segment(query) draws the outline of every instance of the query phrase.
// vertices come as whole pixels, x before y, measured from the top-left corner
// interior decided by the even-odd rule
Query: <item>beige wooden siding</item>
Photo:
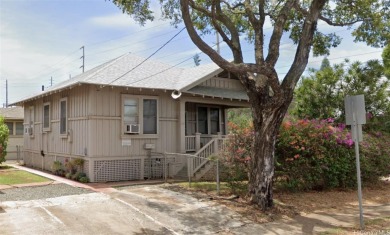
[[[133,157],[146,156],[147,152],[144,148],[145,143],[151,143],[155,145],[154,152],[176,151],[178,143],[177,138],[177,118],[178,101],[174,101],[170,96],[170,92],[159,91],[155,91],[147,89],[129,89],[113,87],[106,87],[90,86],[89,91],[90,103],[88,124],[90,140],[89,139],[88,157]],[[158,98],[158,127],[159,129],[157,138],[149,138],[146,136],[141,137],[137,135],[124,135],[122,132],[122,94],[149,96]],[[122,140],[131,140],[131,146],[122,146]]]
[[[239,80],[224,78],[214,77],[207,80],[200,84],[201,86],[205,86],[219,88],[234,90],[244,90],[244,88]]]
[[[53,155],[57,154],[68,155],[75,155],[84,156],[84,149],[87,145],[88,136],[87,135],[87,100],[88,90],[86,86],[78,86],[71,89],[69,89],[31,101],[25,104],[25,115],[28,115],[29,109],[30,106],[34,106],[35,113],[34,118],[34,135],[31,137],[25,134],[25,146],[24,150],[34,152],[39,152],[43,150],[45,154]],[[68,138],[60,137],[59,131],[60,119],[60,99],[65,97],[67,97],[68,119],[68,124],[67,128],[73,131],[72,142],[68,141]],[[45,132],[42,130],[43,112],[43,103],[50,102],[50,131]]]

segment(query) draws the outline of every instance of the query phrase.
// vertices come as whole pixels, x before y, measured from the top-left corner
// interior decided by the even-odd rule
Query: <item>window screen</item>
[[[66,134],[67,128],[67,102],[66,100],[62,100],[61,102],[60,100],[60,134]]]
[[[143,102],[143,134],[157,134],[157,100],[153,99],[144,99]]]
[[[211,130],[211,134],[216,134],[220,131],[219,118],[219,109],[215,108],[210,108],[210,114]]]
[[[125,123],[133,124],[137,124],[139,123],[138,118],[138,99],[125,99],[124,102],[124,119]]]
[[[9,130],[9,135],[14,135],[13,126],[13,122],[5,122],[5,123],[7,126]]]
[[[50,126],[50,105],[48,104],[46,105],[44,105],[43,121],[43,128],[49,128]]]
[[[204,134],[208,134],[207,114],[207,108],[205,107],[198,107],[198,132]]]
[[[23,135],[24,131],[24,126],[22,122],[16,122],[16,135]]]

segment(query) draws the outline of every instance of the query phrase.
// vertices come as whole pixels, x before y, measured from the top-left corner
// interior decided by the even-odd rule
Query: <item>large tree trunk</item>
[[[275,144],[278,132],[291,100],[283,97],[267,99],[256,98],[255,101],[252,95],[252,112],[255,135],[254,138],[254,143],[252,147],[252,157],[250,162],[249,177],[249,194],[251,202],[257,205],[263,211],[273,207],[273,195],[272,191],[274,171],[274,160]]]

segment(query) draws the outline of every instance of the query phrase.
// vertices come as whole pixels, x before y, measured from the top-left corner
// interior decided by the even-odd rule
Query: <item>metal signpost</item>
[[[364,228],[362,201],[361,177],[360,169],[359,148],[359,142],[363,140],[362,129],[362,125],[366,123],[366,115],[364,99],[364,95],[358,95],[356,96],[349,96],[345,97],[345,108],[346,124],[351,126],[352,137],[354,141],[355,148],[356,162],[357,175],[358,191],[359,206],[360,214],[360,229],[363,230]]]

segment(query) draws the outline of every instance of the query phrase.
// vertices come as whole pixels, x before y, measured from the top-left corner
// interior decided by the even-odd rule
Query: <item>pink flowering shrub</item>
[[[245,182],[248,178],[248,163],[250,159],[253,136],[253,127],[251,122],[247,121],[245,122],[236,123],[230,122],[228,123],[229,133],[228,142],[225,147],[225,151],[223,151],[220,160],[222,166],[221,168],[223,180],[227,182],[227,186],[231,189],[232,193],[236,194],[240,194],[240,192],[246,192],[247,183]]]
[[[335,124],[333,119],[328,118],[324,120],[289,120],[284,121],[280,130],[275,150],[276,160],[276,182],[286,188],[293,190],[299,190],[320,189],[340,187],[344,188],[353,186],[356,181],[355,161],[353,148],[354,144],[350,132],[347,131],[344,124]]]
[[[276,143],[275,158],[275,184],[294,191],[307,190],[319,190],[333,188],[343,188],[356,187],[356,171],[354,145],[351,134],[344,124],[336,124],[332,118],[321,120],[295,120],[288,117],[282,124]],[[232,184],[232,188],[248,178],[248,163],[251,158],[251,149],[253,141],[253,127],[249,121],[245,123],[229,123],[230,139],[221,160],[224,171],[224,179]],[[382,132],[374,132],[369,134],[364,133],[364,141],[360,143],[361,172],[363,184],[376,182],[380,177],[390,174],[390,135]]]

